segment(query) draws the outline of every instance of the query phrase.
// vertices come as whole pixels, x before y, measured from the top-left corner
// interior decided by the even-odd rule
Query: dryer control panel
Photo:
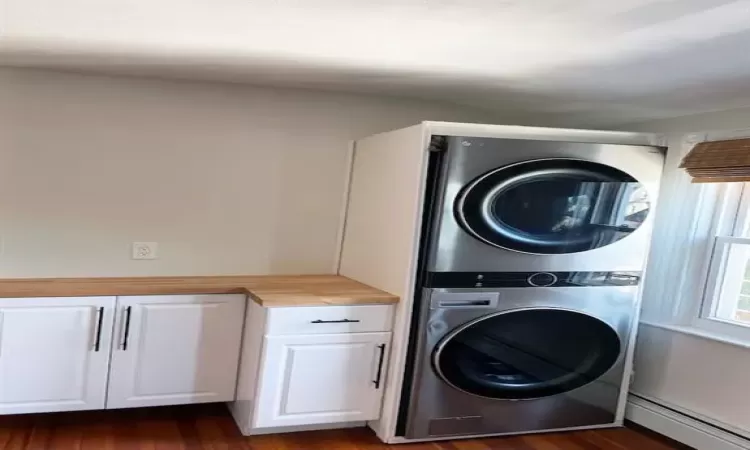
[[[431,272],[427,274],[425,287],[432,288],[498,288],[521,287],[580,287],[603,286],[633,286],[639,284],[642,276],[642,272],[600,272],[595,272]]]

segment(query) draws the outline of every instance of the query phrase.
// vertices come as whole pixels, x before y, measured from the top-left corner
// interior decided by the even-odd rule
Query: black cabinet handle
[[[127,350],[128,340],[130,328],[131,311],[132,307],[128,306],[125,310],[125,325],[124,336],[122,346],[122,350],[125,351]]]
[[[101,337],[104,311],[104,307],[100,307],[98,310],[98,318],[96,330],[96,334],[94,348],[95,353],[100,351]]]
[[[375,384],[375,388],[379,390],[380,386],[382,377],[382,372],[384,360],[386,344],[382,344],[377,346],[380,351],[378,364],[377,368],[376,379],[372,382]]]
[[[357,323],[361,320],[343,319],[341,320],[317,320],[311,321],[311,323],[316,324],[338,323]]]

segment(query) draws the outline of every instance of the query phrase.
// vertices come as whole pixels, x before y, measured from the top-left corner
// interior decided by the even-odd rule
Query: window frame
[[[750,323],[747,324],[717,317],[716,311],[726,306],[723,293],[727,283],[727,276],[732,273],[727,268],[728,261],[731,257],[730,250],[732,244],[750,245],[750,237],[745,237],[750,213],[750,183],[722,183],[715,192],[717,199],[713,209],[698,211],[701,215],[710,214],[715,218],[710,236],[712,240],[707,254],[704,275],[704,287],[699,298],[697,308],[692,307],[692,325],[708,332],[721,334],[732,338],[750,342]],[[738,281],[741,292],[743,278]]]
[[[641,303],[640,324],[672,331],[750,349],[750,327],[707,318],[703,310],[707,307],[707,292],[717,236],[731,234],[738,223],[734,215],[730,221],[728,214],[718,214],[734,203],[735,212],[750,217],[750,188],[745,201],[736,187],[742,183],[731,184],[692,183],[692,179],[684,170],[679,168],[682,159],[698,142],[750,137],[750,129],[688,133],[679,132],[663,135],[662,141],[668,149],[654,216],[651,246],[644,280],[641,286]]]

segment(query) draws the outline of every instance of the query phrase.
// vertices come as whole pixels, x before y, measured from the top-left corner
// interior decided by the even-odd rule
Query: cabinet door
[[[372,420],[379,418],[390,337],[390,333],[355,333],[347,334],[265,336],[260,383],[258,389],[254,427],[270,427]]]
[[[118,297],[114,347],[113,345],[107,408],[119,408],[227,401],[234,400],[242,327],[246,300],[244,295],[174,295],[158,296]]]
[[[72,298],[26,298],[0,299],[0,414],[9,414],[97,409],[104,409],[115,297],[96,297]]]

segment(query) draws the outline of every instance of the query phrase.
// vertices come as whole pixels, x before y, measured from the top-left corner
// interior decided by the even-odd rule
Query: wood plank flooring
[[[671,450],[687,448],[645,431],[626,428],[485,439],[461,440],[391,446],[383,444],[366,428],[309,432],[247,437],[241,436],[223,404],[178,407],[10,416],[0,416],[0,450],[253,450],[522,450]]]

